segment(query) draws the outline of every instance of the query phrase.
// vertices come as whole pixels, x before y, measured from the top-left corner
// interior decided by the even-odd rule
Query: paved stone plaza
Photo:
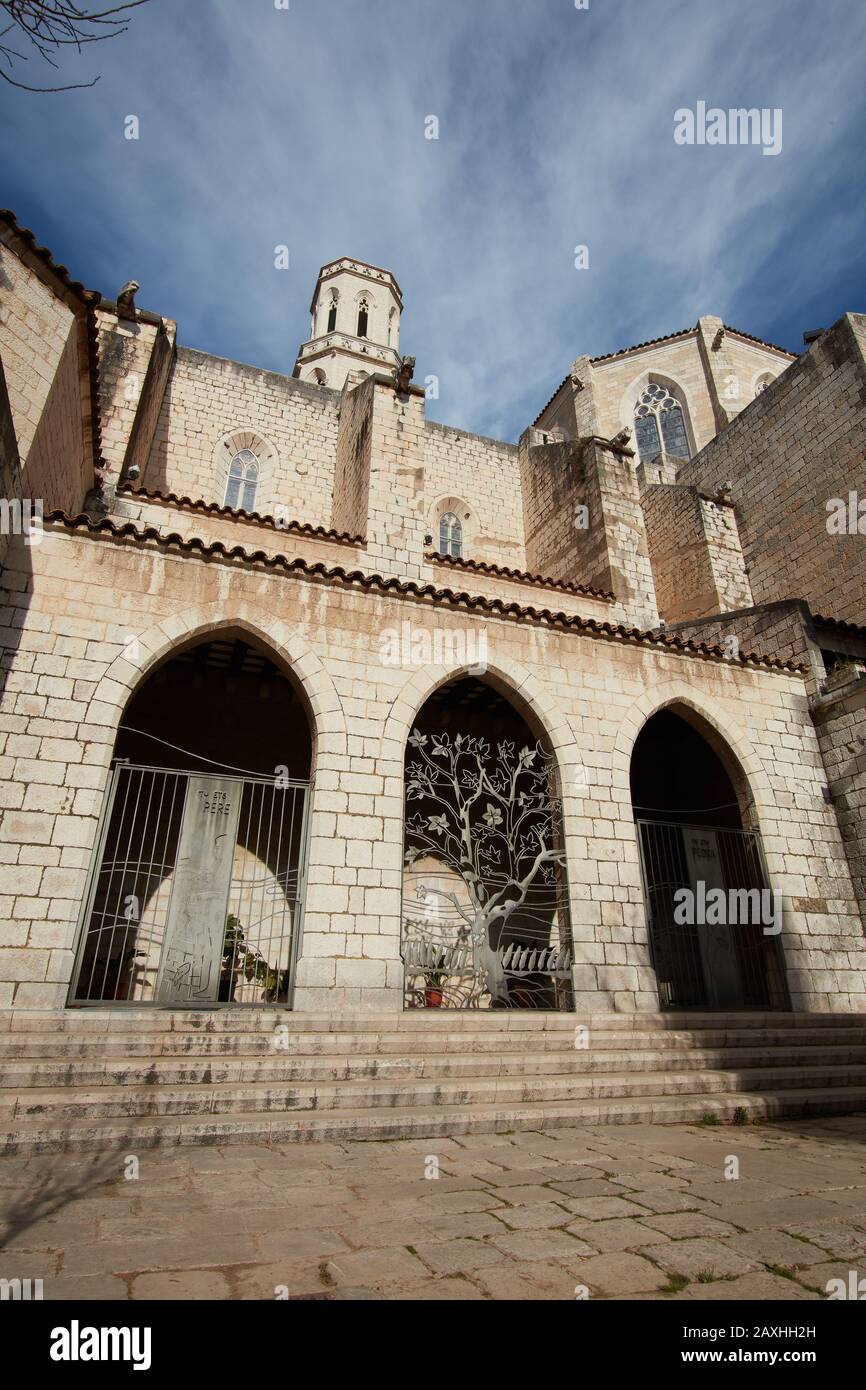
[[[866,1273],[866,1115],[745,1127],[633,1125],[411,1141],[176,1148],[143,1153],[5,1158],[1,1163],[3,1242],[0,1278],[43,1278],[45,1299],[574,1299],[583,1285],[591,1298],[804,1300],[825,1297],[828,1279]],[[732,1157],[739,1160],[739,1179],[724,1178]]]

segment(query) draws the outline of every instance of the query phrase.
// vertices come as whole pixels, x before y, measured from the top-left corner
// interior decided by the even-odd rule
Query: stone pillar
[[[539,430],[529,429],[519,440],[519,462],[523,500],[527,570],[551,578],[584,584],[615,595],[631,624],[653,628],[658,620],[652,574],[632,450],[594,437],[573,442],[541,444]]]
[[[726,332],[722,319],[710,315],[699,318],[697,339],[712,405],[717,432],[722,430],[740,411],[746,403],[741,394],[741,387],[726,348]]]
[[[406,393],[396,392],[393,380],[378,374],[360,380],[356,375],[349,376],[341,400],[332,522],[335,529],[366,536],[369,569],[386,576],[414,579],[424,578],[424,454],[425,398],[422,388],[412,386]]]
[[[752,606],[753,601],[739,538],[734,507],[726,502],[717,502],[703,496],[694,487],[660,484],[644,488],[641,501],[646,521],[647,538],[660,616],[666,621],[676,623]]]

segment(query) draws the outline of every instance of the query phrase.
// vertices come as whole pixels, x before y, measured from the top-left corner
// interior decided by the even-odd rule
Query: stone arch
[[[213,463],[216,486],[220,502],[224,501],[230,465],[235,456],[242,450],[250,450],[255,456],[258,468],[254,511],[261,513],[266,509],[267,500],[273,489],[273,481],[278,462],[278,451],[273,443],[257,431],[248,426],[241,425],[224,432],[214,450]]]
[[[653,688],[635,701],[624,717],[614,745],[613,756],[614,784],[628,794],[632,753],[640,730],[655,714],[664,709],[682,710],[684,719],[693,714],[695,726],[726,765],[737,792],[744,823],[760,830],[761,821],[773,812],[775,803],[769,781],[759,758],[743,731],[731,727],[731,718],[719,701],[708,695],[699,695],[685,681],[675,680]],[[626,796],[629,814],[631,810],[630,797]]]
[[[653,368],[646,368],[635,377],[620,398],[619,416],[622,428],[627,428],[634,434],[635,405],[642,392],[650,385],[657,384],[666,388],[681,407],[685,429],[692,458],[698,451],[693,422],[695,415],[687,391],[674,377]]]
[[[134,692],[161,662],[181,647],[230,629],[246,634],[275,653],[282,663],[288,666],[300,690],[308,714],[313,744],[314,767],[320,765],[321,756],[345,752],[347,735],[343,711],[333,681],[317,655],[308,646],[295,627],[243,601],[231,605],[220,602],[168,616],[141,634],[131,634],[124,651],[114,660],[98,684],[88,707],[88,722],[111,730],[106,747],[106,766],[123,713]]]
[[[467,557],[471,552],[478,529],[478,523],[475,511],[463,498],[453,495],[443,494],[432,503],[427,514],[427,530],[432,536],[432,546],[435,551],[439,547],[439,526],[442,517],[450,512],[456,515],[462,527],[462,537],[463,557]]]
[[[636,940],[649,947],[651,931],[662,1002],[706,1008],[750,1007],[789,1008],[788,949],[792,940],[792,925],[786,908],[779,939],[737,934],[722,926],[711,949],[697,930],[670,916],[671,879],[690,872],[684,849],[676,850],[673,825],[685,826],[699,836],[701,826],[716,836],[753,830],[760,837],[757,851],[735,850],[729,838],[727,853],[715,850],[714,872],[723,874],[714,886],[750,890],[757,886],[770,887],[786,873],[784,859],[764,837],[765,829],[774,830],[778,812],[769,778],[751,741],[721,700],[696,692],[682,680],[672,680],[643,695],[627,712],[614,744],[613,775],[623,807],[634,827],[634,834],[625,841],[627,855],[640,872],[641,890]],[[639,736],[655,718],[667,710],[692,727],[721,765],[738,804],[738,817],[732,806],[713,806],[690,816],[683,810],[662,811],[638,808],[633,805],[632,768]],[[650,834],[649,858],[642,858],[639,845]],[[652,834],[654,820],[667,828]],[[650,818],[639,826],[638,816]],[[743,931],[753,932],[751,923]]]
[[[518,662],[512,662],[507,669],[486,663],[482,672],[470,665],[449,669],[432,663],[416,670],[394,698],[385,717],[383,733],[383,750],[388,756],[390,773],[396,764],[397,774],[402,782],[404,751],[414,722],[425,703],[440,687],[466,677],[474,677],[491,685],[523,715],[536,733],[548,743],[556,761],[563,803],[569,798],[574,781],[570,775],[580,764],[577,737],[565,713],[557,708],[541,681]]]
[[[572,861],[580,851],[582,842],[572,828],[583,810],[581,784],[582,767],[578,738],[566,714],[558,708],[541,681],[519,662],[511,662],[508,669],[487,664],[481,674],[472,666],[450,669],[432,664],[417,669],[394,698],[385,716],[382,740],[382,767],[385,778],[385,796],[397,798],[402,807],[405,751],[414,722],[426,702],[440,687],[467,676],[474,676],[490,684],[524,716],[537,736],[546,741],[553,755],[558,778],[563,820],[563,841],[566,855],[570,898],[580,877],[572,871]]]
[[[777,374],[764,368],[763,368],[754,375],[751,385],[751,393],[750,400],[755,398],[774,383]]]
[[[538,900],[534,909],[542,915],[534,922],[530,909],[521,924],[521,909],[516,913],[510,930],[518,934],[512,939],[533,942],[536,929],[543,934],[538,942],[557,947],[566,942],[570,953],[569,969],[582,949],[575,941],[574,923],[582,944],[585,934],[580,915],[580,859],[583,845],[572,829],[579,808],[574,795],[578,760],[577,738],[568,718],[549,691],[529,670],[516,662],[507,668],[486,663],[453,665],[431,663],[414,671],[394,698],[384,720],[383,750],[389,758],[385,790],[386,799],[402,809],[398,820],[386,834],[399,851],[400,879],[404,892],[411,878],[403,867],[407,839],[404,813],[405,762],[411,731],[420,722],[424,728],[423,713],[436,692],[467,679],[480,682],[505,701],[521,723],[527,726],[530,739],[538,739],[552,755],[552,796],[561,806],[562,817],[557,840],[565,862],[556,905]],[[492,999],[510,999],[509,1007],[528,1007],[540,983],[520,985],[519,980],[505,986],[507,961],[487,979],[497,978],[504,993],[489,983]],[[493,937],[485,948],[495,962],[501,939]],[[416,993],[418,971],[409,972],[409,994]],[[553,993],[538,1008],[571,1007],[560,1002],[552,1003]],[[549,912],[547,929],[540,925],[542,917]],[[566,934],[548,938],[547,931]],[[553,989],[551,981],[541,991]],[[572,989],[570,975],[567,991]]]

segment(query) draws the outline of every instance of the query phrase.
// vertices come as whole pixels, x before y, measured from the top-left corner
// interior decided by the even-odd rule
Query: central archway
[[[489,681],[461,676],[435,690],[419,711],[408,740],[405,763],[406,800],[402,932],[407,1007],[570,1009],[571,1005],[571,952],[558,773],[548,741],[533,719]]]

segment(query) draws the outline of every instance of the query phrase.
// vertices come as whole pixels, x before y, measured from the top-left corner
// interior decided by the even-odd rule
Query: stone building
[[[322,268],[293,375],[280,375],[179,346],[174,321],[135,306],[135,285],[113,303],[80,286],[10,213],[0,215],[3,681],[0,727],[0,1006],[10,1011],[244,1004],[344,1017],[437,1006],[654,1016],[662,1009],[866,1013],[866,751],[866,359],[866,317],[849,313],[797,356],[706,316],[690,329],[600,357],[580,356],[516,446],[431,422],[400,346],[401,291],[392,273],[348,258]],[[701,919],[701,903],[716,894],[772,904],[771,917]]]

